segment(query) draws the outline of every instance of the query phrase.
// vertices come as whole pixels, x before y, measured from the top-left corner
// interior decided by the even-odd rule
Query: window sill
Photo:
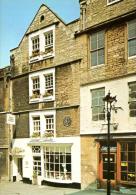
[[[136,55],[132,56],[129,57],[128,55],[128,60],[135,59],[136,59]]]
[[[107,6],[111,6],[112,5],[120,2],[121,1],[123,0],[117,0],[109,3],[107,1]]]
[[[55,56],[54,53],[50,53],[46,54],[45,56],[45,54],[34,57],[29,58],[29,63],[33,63],[39,61],[50,58],[53,58]]]
[[[38,98],[30,99],[29,102],[31,105],[32,103],[45,102],[54,101],[55,99],[55,97],[54,96],[50,96],[48,97]]]
[[[101,64],[93,66],[91,64],[91,69],[95,69],[105,66],[105,64]]]
[[[72,183],[72,180],[66,180],[56,179],[52,179],[44,178],[45,181],[53,182],[58,183]]]

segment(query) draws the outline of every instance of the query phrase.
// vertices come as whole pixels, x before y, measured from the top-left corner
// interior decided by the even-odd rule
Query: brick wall
[[[69,136],[73,136],[73,135],[75,136],[80,134],[79,125],[79,108],[77,107],[71,108],[73,107],[69,108],[57,109],[56,116],[56,133],[57,137]],[[65,117],[70,117],[71,121],[71,124],[69,126],[65,126],[64,121]]]
[[[22,114],[17,114],[16,117],[16,124],[13,128],[13,138],[28,138],[29,136],[29,113],[24,113]]]

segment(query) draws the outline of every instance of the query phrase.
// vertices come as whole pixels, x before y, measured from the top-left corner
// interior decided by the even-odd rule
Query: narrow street
[[[107,194],[105,190],[81,190],[77,189],[63,188],[55,187],[45,186],[41,186],[35,185],[25,184],[21,182],[0,182],[0,195],[105,195]],[[125,190],[121,192],[116,192],[114,191],[110,194],[113,195],[119,195],[123,194],[132,195],[136,195],[136,190],[132,190],[126,189]]]

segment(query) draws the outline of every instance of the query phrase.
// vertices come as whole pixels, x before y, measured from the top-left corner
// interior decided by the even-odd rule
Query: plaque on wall
[[[66,116],[63,121],[63,125],[67,127],[70,126],[72,121],[70,117],[68,116]]]

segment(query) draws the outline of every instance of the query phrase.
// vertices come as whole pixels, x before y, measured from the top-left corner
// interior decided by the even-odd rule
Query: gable
[[[65,24],[58,16],[45,5],[42,5],[35,16],[32,22],[28,28],[26,32],[26,34],[29,34],[33,32],[43,28],[46,27],[51,26],[49,25],[55,24],[59,22],[61,22]]]

